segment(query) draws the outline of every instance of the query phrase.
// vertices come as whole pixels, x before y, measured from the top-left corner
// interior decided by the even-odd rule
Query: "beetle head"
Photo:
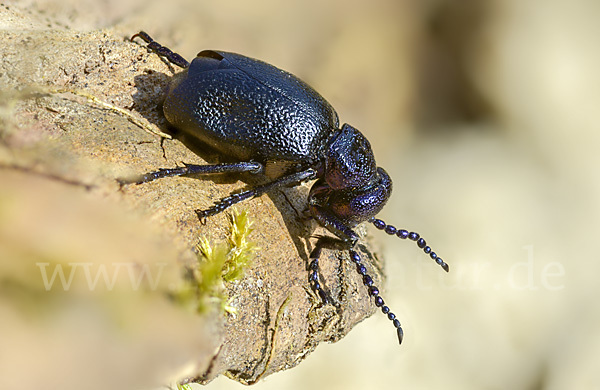
[[[361,132],[348,124],[344,124],[341,129],[337,130],[329,141],[325,152],[324,169],[319,180],[312,187],[309,196],[309,208],[312,214],[319,222],[341,238],[349,239],[348,235],[343,230],[354,226],[375,216],[382,208],[391,194],[392,184],[391,179],[383,169],[376,166],[375,159],[369,142]]]
[[[383,168],[377,167],[375,173],[371,179],[372,184],[362,187],[335,189],[331,187],[324,177],[320,179],[311,187],[308,201],[311,214],[321,223],[335,234],[340,236],[341,228],[351,228],[362,222],[369,220],[377,214],[383,207],[391,194],[392,186],[392,180]]]

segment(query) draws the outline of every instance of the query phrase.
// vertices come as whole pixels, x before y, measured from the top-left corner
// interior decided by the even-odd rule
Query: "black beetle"
[[[376,166],[375,159],[369,142],[360,131],[347,124],[339,128],[338,115],[329,103],[311,87],[291,74],[259,60],[232,53],[208,50],[202,51],[190,63],[181,56],[156,42],[146,33],[142,31],[132,36],[145,40],[148,48],[184,70],[173,77],[163,105],[164,116],[171,125],[239,162],[210,165],[190,165],[148,173],[137,184],[169,176],[199,173],[247,172],[263,174],[273,180],[266,184],[225,197],[209,209],[196,211],[201,221],[224,210],[234,204],[283,186],[294,186],[306,181],[316,179],[309,193],[308,204],[309,215],[334,234],[337,238],[320,237],[310,255],[309,283],[325,304],[330,300],[319,284],[319,259],[322,248],[330,247],[348,249],[351,258],[375,302],[393,323],[401,344],[403,332],[399,321],[384,302],[354,247],[359,237],[352,229],[358,224],[367,221],[388,234],[411,239],[445,270],[449,272],[449,267],[426,243],[417,233],[394,227],[375,217],[389,199],[393,184],[385,170]]]

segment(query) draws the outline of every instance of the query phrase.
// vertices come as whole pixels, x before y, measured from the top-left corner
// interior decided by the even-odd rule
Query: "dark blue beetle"
[[[170,124],[238,162],[212,165],[188,165],[172,169],[164,169],[144,175],[138,184],[163,177],[197,173],[247,172],[264,174],[273,180],[265,184],[224,198],[207,210],[195,210],[201,220],[221,212],[233,204],[252,198],[279,187],[297,185],[305,181],[317,179],[310,191],[308,205],[310,215],[339,238],[320,238],[310,256],[309,283],[325,304],[330,301],[319,282],[319,259],[322,248],[330,247],[347,249],[376,304],[397,328],[398,338],[402,342],[403,332],[399,321],[384,302],[354,247],[359,238],[353,229],[357,224],[367,221],[389,234],[411,239],[444,269],[448,271],[449,267],[426,243],[417,233],[397,228],[373,217],[383,208],[391,193],[392,182],[386,171],[376,165],[369,141],[358,130],[347,124],[339,128],[338,115],[328,102],[311,87],[291,74],[266,63],[234,53],[204,50],[190,63],[178,54],[154,41],[146,32],[140,32],[131,38],[139,37],[148,43],[147,47],[184,70],[173,77],[163,105],[164,115]]]

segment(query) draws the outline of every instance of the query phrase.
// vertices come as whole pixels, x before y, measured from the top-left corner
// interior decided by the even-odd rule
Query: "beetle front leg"
[[[308,279],[312,289],[321,299],[324,304],[331,304],[332,300],[330,296],[323,287],[325,284],[320,275],[319,259],[323,249],[336,250],[346,250],[350,249],[348,241],[345,241],[335,237],[327,236],[318,236],[318,240],[315,245],[309,256],[310,262],[308,266],[309,277]]]
[[[320,298],[323,304],[328,304],[332,302],[328,294],[321,286],[322,281],[320,281],[319,268],[319,260],[323,247],[321,244],[321,240],[319,240],[313,250],[310,254],[309,259],[311,260],[308,266],[309,275],[308,279],[312,289]]]
[[[358,234],[351,228],[337,217],[320,206],[312,204],[314,205],[309,205],[309,209],[312,217],[316,219],[318,223],[326,228],[347,244],[346,250],[354,247],[359,238]]]

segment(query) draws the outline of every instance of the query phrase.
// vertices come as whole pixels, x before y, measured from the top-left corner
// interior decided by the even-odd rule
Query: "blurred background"
[[[388,278],[384,298],[403,323],[406,341],[399,348],[391,324],[379,313],[357,326],[342,342],[321,346],[296,368],[270,376],[254,387],[261,389],[352,389],[393,387],[416,389],[600,389],[600,309],[596,301],[600,268],[597,234],[600,230],[600,183],[598,175],[600,128],[600,3],[595,0],[429,0],[317,1],[233,0],[215,1],[38,0],[17,2],[77,30],[108,29],[126,37],[141,29],[190,60],[198,51],[209,48],[236,52],[258,58],[294,73],[314,87],[336,108],[341,120],[359,128],[371,142],[378,162],[394,179],[394,195],[380,217],[395,226],[417,231],[452,267],[447,275],[413,245],[374,231],[385,257]],[[212,389],[242,388],[240,384],[221,377],[208,386]]]

